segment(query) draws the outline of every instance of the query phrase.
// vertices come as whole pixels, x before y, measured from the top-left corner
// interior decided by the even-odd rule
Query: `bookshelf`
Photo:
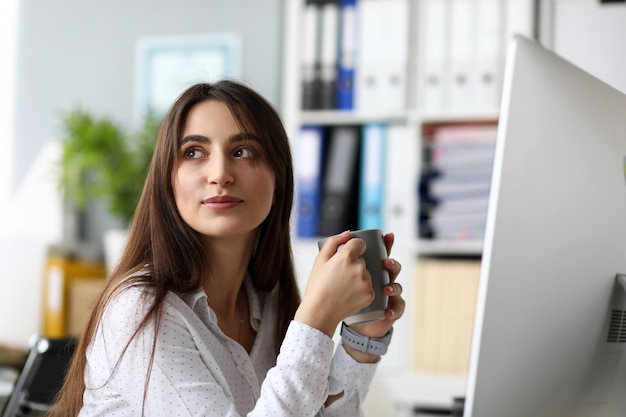
[[[323,8],[334,1],[289,0],[284,5],[283,119],[294,150],[295,168],[298,172],[298,140],[301,126],[322,126],[327,129],[343,126],[363,126],[381,124],[402,132],[404,139],[401,146],[386,137],[385,189],[381,211],[381,229],[397,233],[393,254],[403,265],[401,279],[407,301],[405,317],[397,323],[392,352],[381,364],[382,379],[392,385],[397,371],[407,374],[407,364],[411,363],[411,373],[423,380],[422,372],[436,379],[451,377],[454,394],[459,394],[459,382],[465,374],[464,363],[454,368],[432,365],[437,361],[442,364],[446,359],[427,357],[441,351],[440,346],[430,345],[428,349],[416,349],[420,337],[428,333],[422,322],[429,313],[422,308],[424,297],[446,297],[439,292],[428,294],[434,276],[443,276],[452,290],[460,283],[456,276],[469,280],[463,285],[469,290],[457,294],[465,309],[460,316],[467,316],[472,311],[475,294],[470,290],[478,281],[482,238],[440,239],[420,236],[420,179],[429,162],[424,155],[434,131],[441,126],[496,126],[506,39],[513,32],[533,37],[535,16],[533,0],[363,0],[356,0],[356,27],[369,25],[373,19],[393,33],[403,33],[404,39],[400,42],[403,58],[399,62],[395,45],[387,56],[400,68],[401,93],[395,86],[387,87],[394,100],[383,98],[370,91],[358,99],[358,90],[367,88],[356,74],[354,80],[355,96],[351,109],[320,108],[303,110],[303,94],[309,94],[310,85],[305,83],[307,59],[312,49],[304,44],[312,36],[307,32],[311,19],[309,7],[316,2]],[[299,236],[294,235],[294,253],[297,272],[302,285],[317,253],[316,236]],[[369,36],[361,45],[356,34],[355,74],[365,59],[375,54],[362,50],[378,43]],[[465,337],[461,343],[469,353],[471,322],[464,320]],[[377,101],[391,103],[388,107],[368,105],[367,98],[380,97]],[[378,19],[363,18],[364,6],[368,11],[378,10]],[[381,78],[392,70],[387,65],[381,65]],[[335,17],[331,12],[330,17],[341,23],[340,9]],[[298,202],[293,223],[299,222]],[[384,19],[394,17],[393,26]],[[296,194],[301,183],[296,177]],[[382,9],[401,8],[395,12]]]

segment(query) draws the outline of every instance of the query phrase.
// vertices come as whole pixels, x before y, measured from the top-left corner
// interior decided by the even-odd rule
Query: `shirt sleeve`
[[[334,344],[331,338],[320,331],[300,322],[292,321],[288,329],[277,359],[276,366],[270,369],[262,385],[261,392],[261,399],[250,416],[315,416],[322,407],[328,396],[329,373],[332,361]]]
[[[341,343],[337,348],[333,357],[329,377],[329,394],[337,394],[342,392],[345,394],[322,411],[321,416],[328,417],[343,417],[362,416],[362,411],[361,406],[365,399],[379,362],[371,364],[358,362],[348,354]]]

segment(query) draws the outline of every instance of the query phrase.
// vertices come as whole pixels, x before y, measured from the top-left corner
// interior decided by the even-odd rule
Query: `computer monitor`
[[[464,417],[626,417],[626,361],[621,360],[626,342],[626,329],[623,281],[615,278],[626,270],[626,96],[534,42],[518,36],[513,38],[508,48],[480,281],[464,411]]]

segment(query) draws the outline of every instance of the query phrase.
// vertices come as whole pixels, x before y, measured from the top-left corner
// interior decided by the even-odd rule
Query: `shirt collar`
[[[194,292],[181,295],[180,297],[196,314],[203,315],[208,313],[209,320],[217,325],[217,318],[213,310],[209,307],[207,294],[202,287]],[[260,296],[259,292],[255,289],[249,274],[246,274],[244,281],[244,285],[249,303],[251,327],[258,332],[262,318],[262,309]]]

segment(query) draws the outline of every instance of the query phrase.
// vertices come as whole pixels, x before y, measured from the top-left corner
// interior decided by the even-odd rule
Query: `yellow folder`
[[[96,290],[103,285],[106,277],[104,262],[77,259],[69,255],[51,250],[48,256],[43,281],[43,301],[42,334],[47,337],[56,338],[67,337],[71,326],[74,334],[77,330],[73,323],[82,322],[82,318],[74,316],[85,313],[85,311],[78,312],[70,305],[76,305],[79,300],[83,310],[88,308],[86,303],[93,300],[86,300],[79,294],[70,296],[70,290],[75,282],[84,285],[85,279],[93,282],[89,287],[93,296],[95,286]],[[72,302],[71,298],[75,298],[77,302]],[[67,313],[71,311],[72,317]],[[73,290],[71,294],[77,294]]]

